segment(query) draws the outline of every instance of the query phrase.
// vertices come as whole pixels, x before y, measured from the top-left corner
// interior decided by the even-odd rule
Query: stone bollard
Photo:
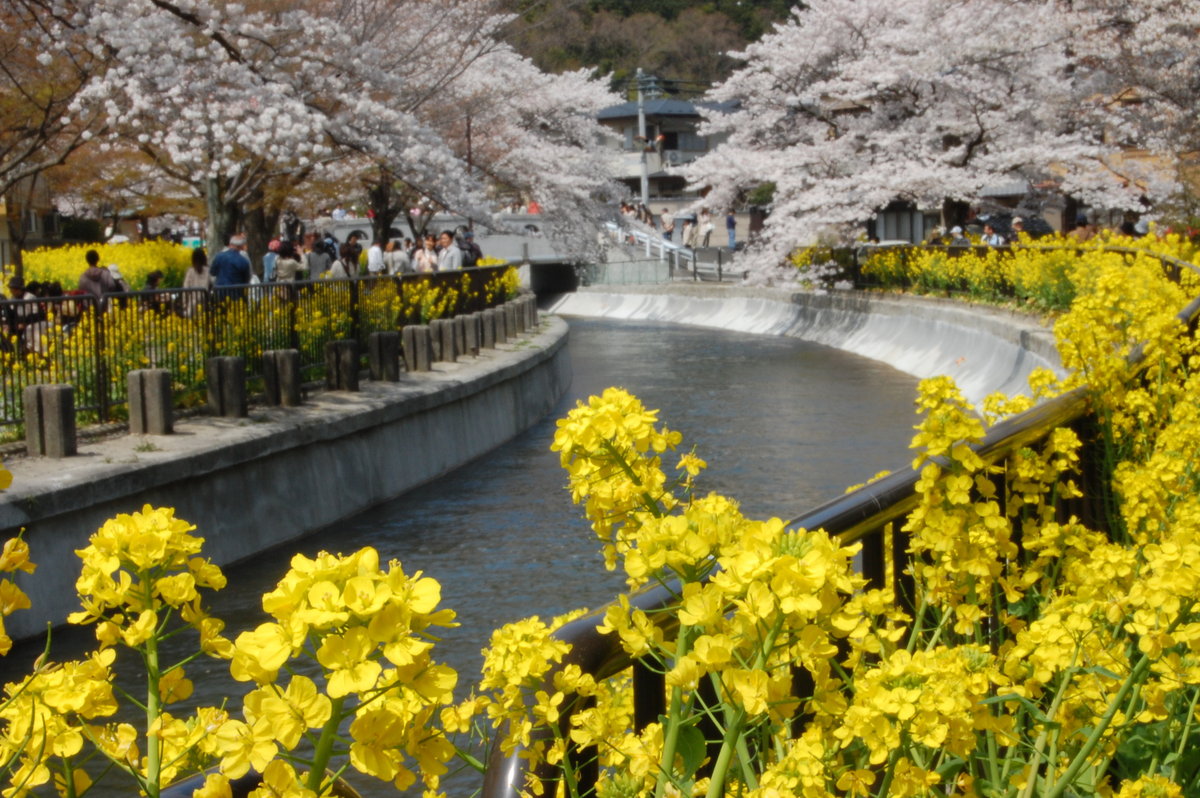
[[[207,401],[211,412],[219,416],[240,418],[247,416],[246,378],[244,357],[220,356],[210,358],[206,362]]]
[[[527,326],[531,331],[536,331],[539,325],[539,314],[536,295],[531,294],[525,297],[525,306],[527,317]]]
[[[408,325],[403,328],[402,335],[403,350],[406,369],[410,372],[425,372],[430,371],[433,358],[431,335],[430,327],[423,325]]]
[[[263,368],[265,401],[268,405],[291,407],[298,406],[302,403],[301,394],[301,372],[299,351],[294,349],[285,350],[268,350],[263,353]]]
[[[455,362],[458,354],[455,326],[451,319],[437,319],[430,322],[431,336],[434,343],[434,360],[441,362]]]
[[[361,355],[358,340],[349,339],[327,342],[325,347],[326,387],[331,390],[340,390],[352,392],[359,392],[359,370]]]
[[[483,349],[495,349],[495,332],[493,318],[491,314],[491,310],[487,309],[476,314],[477,314],[480,333],[480,344]]]
[[[529,318],[524,307],[527,304],[522,295],[521,297],[512,301],[512,318],[516,319],[517,327],[517,332],[525,333],[529,331]]]
[[[472,354],[466,345],[466,320],[464,316],[456,316],[450,320],[454,329],[456,347],[456,351],[459,356],[466,356]]]
[[[505,312],[502,307],[496,307],[489,311],[492,315],[492,323],[494,327],[494,336],[496,344],[504,344],[508,342],[509,336]]]
[[[129,429],[132,434],[142,434],[165,435],[173,432],[173,399],[171,385],[171,375],[168,369],[140,369],[130,371],[127,376],[127,386]]]
[[[474,356],[478,356],[480,349],[480,326],[478,314],[472,313],[460,317],[464,335],[464,353]]]
[[[515,338],[522,330],[519,325],[518,318],[519,316],[517,306],[514,302],[506,302],[503,307],[504,314],[507,331],[510,338]]]
[[[73,386],[61,384],[29,385],[22,392],[26,435],[26,447],[29,455],[63,458],[77,453],[76,429]]]
[[[400,370],[400,332],[375,332],[368,335],[368,358],[370,366],[371,379],[375,381],[386,381],[395,382],[399,381]]]

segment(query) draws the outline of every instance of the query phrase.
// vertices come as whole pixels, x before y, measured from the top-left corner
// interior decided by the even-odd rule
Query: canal
[[[213,613],[227,621],[232,634],[263,622],[259,599],[285,572],[292,552],[349,551],[368,545],[378,548],[382,560],[399,559],[409,573],[420,570],[442,583],[443,606],[456,610],[460,626],[447,632],[436,652],[460,673],[459,692],[464,693],[478,676],[481,649],[496,626],[533,614],[547,617],[579,607],[597,607],[612,599],[624,584],[618,574],[605,572],[599,549],[578,509],[571,504],[557,455],[549,451],[556,421],[579,400],[615,384],[639,396],[709,464],[699,483],[700,491],[715,490],[739,499],[746,516],[787,518],[907,460],[914,415],[915,380],[883,364],[796,339],[758,336],[671,325],[571,319],[570,349],[574,378],[569,392],[553,415],[501,448],[436,481],[279,550],[226,570],[230,585],[212,599]],[[226,664],[209,660],[188,666],[197,691],[193,702],[218,704],[232,692]],[[91,629],[56,633],[54,659],[68,658],[92,645]],[[38,653],[32,646],[15,648],[7,664],[10,679]]]

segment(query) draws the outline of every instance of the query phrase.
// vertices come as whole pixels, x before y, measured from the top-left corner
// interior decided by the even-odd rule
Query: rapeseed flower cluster
[[[0,704],[0,761],[11,763],[5,797],[28,795],[53,782],[63,796],[79,796],[91,786],[88,746],[134,780],[142,794],[158,796],[163,786],[183,776],[213,768],[196,795],[229,796],[230,781],[255,770],[263,785],[253,795],[304,798],[330,794],[340,771],[330,770],[330,758],[339,751],[353,768],[404,789],[420,777],[433,795],[454,749],[438,726],[442,709],[450,707],[457,674],[432,659],[433,628],[453,625],[453,613],[440,608],[440,585],[419,573],[407,575],[396,561],[381,568],[377,552],[369,547],[349,555],[295,556],[287,574],[262,602],[271,620],[230,640],[222,635],[224,624],[205,611],[200,591],[221,589],[226,582],[219,568],[201,557],[202,539],[169,508],[146,508],[108,520],[77,553],[83,564],[77,587],[84,608],[69,617],[73,624],[94,624],[99,648],[85,660],[39,665],[30,677],[6,687],[6,700]],[[198,653],[229,660],[232,679],[254,684],[241,700],[240,717],[227,707],[200,707],[183,717],[167,709],[190,698],[193,688],[184,668]],[[145,714],[145,727],[110,720],[119,710],[113,668],[119,646],[136,650],[145,669],[146,695],[134,700]],[[161,643],[190,627],[195,631],[197,653],[171,664],[162,661]],[[32,570],[22,541],[7,544],[0,568]]]
[[[1161,255],[1192,263],[1200,262],[1200,253],[1187,237],[1176,234],[1159,237],[1132,238],[1114,234],[1106,234],[1083,243],[1062,235],[1033,239],[1024,236],[1009,249],[975,247],[961,250],[923,247],[888,249],[872,254],[862,266],[863,275],[885,287],[904,288],[918,293],[963,295],[987,302],[1012,302],[1041,311],[1062,312],[1069,307],[1076,296],[1088,292],[1088,279],[1105,265],[1122,263],[1126,256],[1114,248],[1141,250],[1149,255]],[[1193,289],[1200,284],[1194,276],[1183,275],[1185,288]]]
[[[868,583],[854,565],[860,546],[774,519],[748,519],[730,497],[700,491],[705,462],[635,397],[615,387],[580,403],[559,423],[553,444],[612,570],[620,565],[631,590],[654,586],[666,599],[652,607],[637,593],[622,594],[602,612],[514,622],[493,633],[479,684],[464,701],[452,703],[456,674],[433,659],[434,629],[454,623],[434,580],[380,562],[375,550],[292,558],[291,569],[262,602],[270,620],[230,641],[198,602],[200,588],[219,588],[224,577],[199,557],[199,540],[170,510],[149,508],[107,523],[83,551],[80,622],[96,623],[99,650],[84,662],[45,667],[7,691],[0,748],[13,763],[8,795],[22,795],[53,780],[71,797],[88,785],[76,759],[88,740],[148,794],[179,773],[216,763],[200,795],[225,796],[230,778],[255,770],[264,782],[257,794],[304,797],[328,794],[333,753],[343,751],[349,766],[403,788],[420,780],[435,795],[454,748],[447,735],[473,731],[477,717],[493,728],[502,752],[518,751],[530,765],[526,794],[583,795],[582,768],[595,758],[601,796],[719,795],[892,798],[915,796],[1185,796],[1200,786],[1200,759],[1191,754],[1200,701],[1200,417],[1196,333],[1172,317],[1186,294],[1142,258],[1096,256],[1073,306],[1055,326],[1070,377],[1035,372],[1031,388],[1039,398],[1078,387],[1087,391],[1096,423],[1058,428],[994,460],[978,447],[990,425],[1030,406],[1030,398],[989,397],[977,412],[946,377],[922,382],[917,402],[915,506],[892,532],[904,552],[884,587]],[[200,651],[229,659],[233,679],[253,684],[239,712],[203,707],[184,720],[163,709],[191,693],[182,665],[160,666],[153,652],[174,617],[197,630]],[[556,631],[568,624],[591,624],[664,679],[660,717],[637,726],[629,670],[606,679],[585,672]],[[111,721],[113,647],[138,648],[149,671],[146,733]],[[1099,453],[1100,476],[1078,474],[1083,450]]]
[[[160,642],[190,627],[197,632],[199,651],[218,658],[228,656],[232,643],[221,635],[223,623],[207,614],[199,591],[221,589],[226,582],[219,568],[199,556],[202,540],[190,534],[195,527],[175,517],[171,509],[146,507],[137,513],[120,515],[106,522],[77,553],[84,565],[76,585],[83,608],[68,618],[74,624],[94,624],[99,648],[85,660],[56,664],[41,662],[27,679],[6,687],[7,700],[0,712],[0,750],[15,764],[5,796],[22,796],[53,780],[64,795],[81,794],[91,782],[82,764],[91,758],[84,745],[86,741],[115,768],[128,774],[145,794],[157,796],[160,786],[193,767],[198,757],[216,755],[216,738],[209,735],[225,715],[220,709],[199,709],[189,718],[174,717],[165,707],[188,699],[193,689],[181,662],[169,664],[160,659]],[[130,724],[110,722],[118,707],[112,673],[118,645],[137,651],[145,667],[145,696],[138,703],[145,712],[146,725],[141,734]]]
[[[1186,293],[1143,257],[1096,258],[1074,305],[1056,325],[1063,357],[1075,372],[1061,382],[1042,370],[1030,377],[1035,397],[1086,386],[1097,425],[1057,428],[998,460],[984,460],[978,446],[991,424],[1031,407],[1031,398],[991,396],[977,412],[947,377],[921,383],[915,437],[916,505],[896,528],[907,554],[906,581],[872,589],[853,567],[856,550],[822,533],[743,517],[734,500],[696,491],[704,463],[693,453],[681,457],[670,476],[663,465],[683,441],[634,397],[615,387],[578,405],[560,424],[554,440],[573,494],[602,542],[608,567],[622,566],[631,589],[654,584],[671,596],[660,609],[644,610],[630,593],[587,620],[618,639],[625,652],[665,676],[665,710],[656,723],[633,726],[628,671],[601,682],[579,672],[570,649],[534,618],[498,632],[486,657],[483,702],[506,747],[541,765],[531,771],[527,792],[577,795],[580,756],[594,756],[600,769],[599,795],[905,796],[1189,795],[1200,785],[1200,760],[1190,754],[1200,700],[1200,421],[1195,333],[1172,317]],[[1098,452],[1105,478],[1079,478],[1083,448]]]
[[[11,650],[12,642],[5,629],[4,619],[16,611],[30,607],[29,597],[10,578],[0,578],[0,656],[4,656]],[[19,536],[5,542],[0,553],[0,573],[11,574],[18,572],[33,573],[37,567],[30,561],[28,544]],[[12,474],[0,462],[0,492],[7,490],[12,484]]]
[[[294,556],[289,571],[263,599],[263,610],[274,619],[238,636],[233,645],[231,673],[236,680],[254,682],[256,686],[244,699],[244,721],[230,721],[223,731],[237,739],[239,746],[221,760],[222,775],[235,779],[252,767],[261,773],[281,755],[289,768],[305,762],[310,768],[302,783],[316,795],[331,787],[325,771],[344,721],[349,720],[347,747],[351,767],[406,790],[420,776],[429,790],[435,790],[454,749],[442,733],[431,728],[443,708],[451,704],[457,673],[432,659],[433,628],[454,625],[454,612],[440,608],[440,584],[418,572],[410,577],[396,560],[381,568],[377,551],[368,547],[345,557],[322,553],[313,558]],[[284,684],[281,674],[297,656],[311,658],[319,665],[323,690],[312,678],[293,672]],[[312,758],[290,756],[302,739],[314,737]]]
[[[164,274],[163,286],[177,286],[182,284],[184,275],[191,262],[191,249],[168,241],[157,240],[135,243],[66,245],[59,247],[44,247],[22,253],[26,281],[59,282],[65,290],[74,289],[87,265],[84,257],[87,250],[97,250],[101,265],[117,264],[125,280],[135,289],[143,288],[149,273],[160,269]]]

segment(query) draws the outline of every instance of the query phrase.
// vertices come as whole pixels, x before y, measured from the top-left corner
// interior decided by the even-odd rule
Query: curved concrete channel
[[[222,566],[282,545],[428,482],[503,444],[537,422],[554,407],[571,383],[567,323],[544,315],[539,329],[508,344],[394,383],[364,382],[361,393],[325,392],[310,396],[301,408],[254,408],[247,419],[194,418],[176,423],[176,433],[168,436],[126,436],[80,444],[79,456],[58,460],[30,458],[10,462],[14,485],[0,496],[0,535],[7,539],[22,528],[40,566],[36,575],[19,579],[34,606],[5,620],[13,638],[34,636],[75,610],[76,549],[108,518],[148,504],[170,506],[202,531],[206,554]],[[952,302],[907,297],[842,294],[821,296],[766,289],[677,285],[579,290],[556,301],[553,313],[617,319],[658,320],[769,335],[792,335],[875,359],[919,377],[945,373],[955,377],[972,400],[996,390],[1019,391],[1033,367],[1059,368],[1051,334],[1031,317]]]
[[[1032,315],[937,298],[853,292],[818,294],[793,292],[781,289],[716,286],[699,283],[656,286],[609,286],[584,288],[558,298],[548,310],[560,314],[596,318],[663,321],[761,334],[794,336],[877,360],[920,379],[945,374],[953,377],[969,400],[976,403],[992,392],[1028,393],[1028,374],[1039,366],[1063,374],[1052,332]]]

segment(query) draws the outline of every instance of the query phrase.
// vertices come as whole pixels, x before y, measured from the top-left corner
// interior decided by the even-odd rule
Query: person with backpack
[[[461,240],[458,245],[462,252],[462,267],[465,268],[475,267],[482,258],[482,252],[480,247],[474,240],[473,231],[467,230],[462,233]]]

